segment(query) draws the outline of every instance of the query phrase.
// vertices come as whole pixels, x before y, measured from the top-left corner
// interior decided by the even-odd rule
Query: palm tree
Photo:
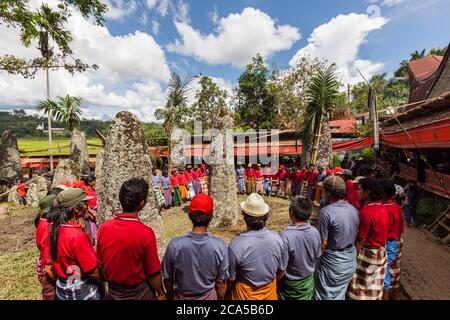
[[[333,64],[329,66],[320,68],[317,73],[312,79],[307,91],[307,97],[308,105],[306,110],[305,121],[299,128],[299,135],[303,142],[304,150],[301,163],[306,164],[310,163],[314,164],[318,163],[322,165],[329,164],[332,150],[331,143],[331,138],[329,126],[329,113],[333,110],[339,96],[339,83],[336,76],[336,66]],[[319,144],[322,147],[320,156],[318,158]]]
[[[50,99],[49,70],[52,67],[50,63],[54,55],[53,49],[50,45],[50,40],[53,40],[58,46],[62,52],[63,55],[71,54],[72,52],[68,44],[72,41],[71,33],[65,29],[63,24],[67,22],[67,17],[61,13],[54,11],[46,4],[42,4],[40,8],[37,12],[32,14],[31,18],[27,24],[22,28],[21,35],[21,40],[25,47],[30,47],[34,40],[38,41],[38,48],[41,54],[45,71],[46,83],[46,89],[47,99]],[[53,170],[53,161],[52,138],[51,121],[52,117],[51,110],[48,114],[49,153],[50,151],[50,169]]]
[[[56,121],[64,123],[66,130],[72,133],[75,128],[77,128],[80,122],[80,118],[82,113],[81,107],[82,99],[78,97],[74,97],[67,95],[63,97],[59,96],[57,101],[50,100],[46,100],[40,101],[36,109],[40,111],[44,112],[48,114],[53,114]]]
[[[184,118],[188,112],[188,93],[191,88],[190,86],[192,78],[187,78],[183,79],[177,74],[173,72],[168,89],[168,98],[164,108],[160,108],[155,111],[155,117],[159,120],[163,120],[163,127],[168,134],[169,137],[168,142],[168,151],[169,167],[172,167],[172,156],[171,158],[172,143],[171,136],[176,126],[180,125]]]

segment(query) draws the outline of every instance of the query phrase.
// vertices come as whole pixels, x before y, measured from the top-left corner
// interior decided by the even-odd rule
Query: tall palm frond
[[[82,99],[77,97],[72,97],[68,95],[64,97],[58,97],[58,101],[48,100],[44,100],[39,102],[36,110],[44,112],[48,114],[51,110],[53,116],[56,121],[64,123],[67,130],[71,132],[77,127],[81,119],[82,112],[81,107]]]

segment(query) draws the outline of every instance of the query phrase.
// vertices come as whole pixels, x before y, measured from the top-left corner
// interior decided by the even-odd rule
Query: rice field
[[[21,156],[44,156],[49,154],[48,147],[48,140],[44,137],[40,138],[22,139],[20,137],[18,140],[18,145]],[[53,155],[68,155],[70,152],[70,138],[65,138],[57,137],[52,141]],[[101,141],[97,138],[87,138],[88,149],[90,154],[95,154],[102,149],[101,145]]]

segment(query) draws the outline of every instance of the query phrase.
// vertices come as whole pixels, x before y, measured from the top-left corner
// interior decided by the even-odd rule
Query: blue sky
[[[353,84],[360,81],[355,68],[361,69],[368,77],[381,72],[392,73],[401,61],[409,56],[411,51],[447,46],[450,40],[450,0],[441,0],[254,0],[104,0],[110,7],[105,28],[95,27],[75,13],[68,23],[74,37],[74,49],[77,55],[85,61],[101,65],[98,73],[92,71],[72,77],[62,72],[52,74],[52,96],[69,94],[81,96],[85,102],[85,117],[110,118],[119,110],[130,110],[146,121],[152,121],[155,108],[164,104],[167,82],[172,71],[186,75],[202,74],[212,76],[220,86],[231,91],[243,69],[255,54],[259,52],[264,54],[268,63],[275,63],[279,69],[289,69],[298,58],[306,54],[338,64],[342,82]],[[35,102],[43,97],[42,75],[38,75],[34,80],[25,80],[0,73],[0,109],[9,109],[20,106],[32,109]],[[33,49],[23,49],[14,31],[0,26],[0,32],[8,34],[0,40],[0,55],[10,53],[30,57],[35,56]],[[36,6],[43,1],[55,6],[56,0],[31,0],[31,5]],[[191,95],[195,95],[195,85]]]

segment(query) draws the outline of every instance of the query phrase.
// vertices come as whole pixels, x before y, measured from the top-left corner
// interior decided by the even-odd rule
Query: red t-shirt
[[[349,179],[346,183],[347,193],[347,201],[356,208],[359,209],[360,209],[360,203],[357,197],[357,195],[354,182],[350,180]]]
[[[178,186],[179,184],[179,176],[170,176],[170,182],[172,186]]]
[[[207,176],[207,170],[205,169],[199,168],[201,169],[197,169],[200,171],[198,171],[200,175],[200,177],[204,177]]]
[[[156,239],[155,235],[152,229],[142,223],[139,218],[129,215],[117,214],[114,218],[105,223],[100,227],[97,238],[98,242],[97,247],[98,257],[102,264],[104,276],[107,281],[122,285],[133,286],[147,280],[150,275],[160,272],[160,261],[158,255]]]
[[[27,186],[26,184],[22,183],[20,184],[19,184],[18,188],[17,188],[19,196],[22,197],[26,196],[28,187]]]
[[[333,170],[329,168],[327,168],[326,171],[326,176],[329,176],[333,174]]]
[[[255,176],[255,170],[251,168],[250,169],[246,169],[246,177],[247,179],[252,178],[256,177]]]
[[[310,174],[309,170],[302,170],[302,181],[306,181],[307,179],[309,182],[309,178]]]
[[[192,173],[193,180],[197,179],[201,176],[198,174],[198,170],[193,170]]]
[[[294,179],[295,183],[300,184],[302,180],[302,176],[303,174],[302,170],[296,170],[294,174]]]
[[[40,221],[38,226],[36,230],[36,243],[37,247],[40,252],[40,257],[39,257],[42,262],[45,263],[49,260],[49,232],[51,225],[47,220],[46,218],[40,218]]]
[[[182,174],[180,174],[177,176],[178,178],[179,185],[183,185],[187,184],[187,179],[184,173]]]
[[[261,169],[258,169],[254,171],[255,177],[258,179],[262,179],[263,177],[263,173]]]
[[[278,170],[277,175],[280,181],[284,181],[286,180],[286,176],[287,172],[286,170]]]
[[[402,208],[396,203],[393,201],[391,201],[384,204],[388,212],[389,216],[390,226],[388,234],[388,240],[396,240],[403,234],[404,230],[404,217]]]
[[[189,171],[185,171],[184,176],[185,174],[186,181],[190,182],[192,181],[194,177],[193,176],[193,171],[187,172]]]
[[[81,272],[82,279],[87,274],[94,270],[98,265],[98,261],[95,250],[92,246],[87,234],[83,232],[80,225],[73,222],[67,222],[60,226],[57,247],[57,252],[58,254],[57,261],[53,263],[56,274],[61,278],[66,279],[72,274],[78,274],[77,269],[68,270],[68,267],[73,266],[78,266]]]
[[[88,206],[93,209],[97,207],[97,199],[95,190],[89,187],[85,187],[85,190],[86,196],[91,196],[95,197],[87,201]]]
[[[315,170],[311,172],[309,171],[308,181],[311,185],[312,184],[317,182],[318,172],[319,171]]]
[[[358,236],[360,240],[365,239],[364,244],[365,247],[378,247],[385,246],[387,239],[388,241],[389,223],[389,215],[387,210],[384,205],[380,202],[373,202],[375,203],[370,203],[362,208],[360,211],[360,219],[359,234]]]

